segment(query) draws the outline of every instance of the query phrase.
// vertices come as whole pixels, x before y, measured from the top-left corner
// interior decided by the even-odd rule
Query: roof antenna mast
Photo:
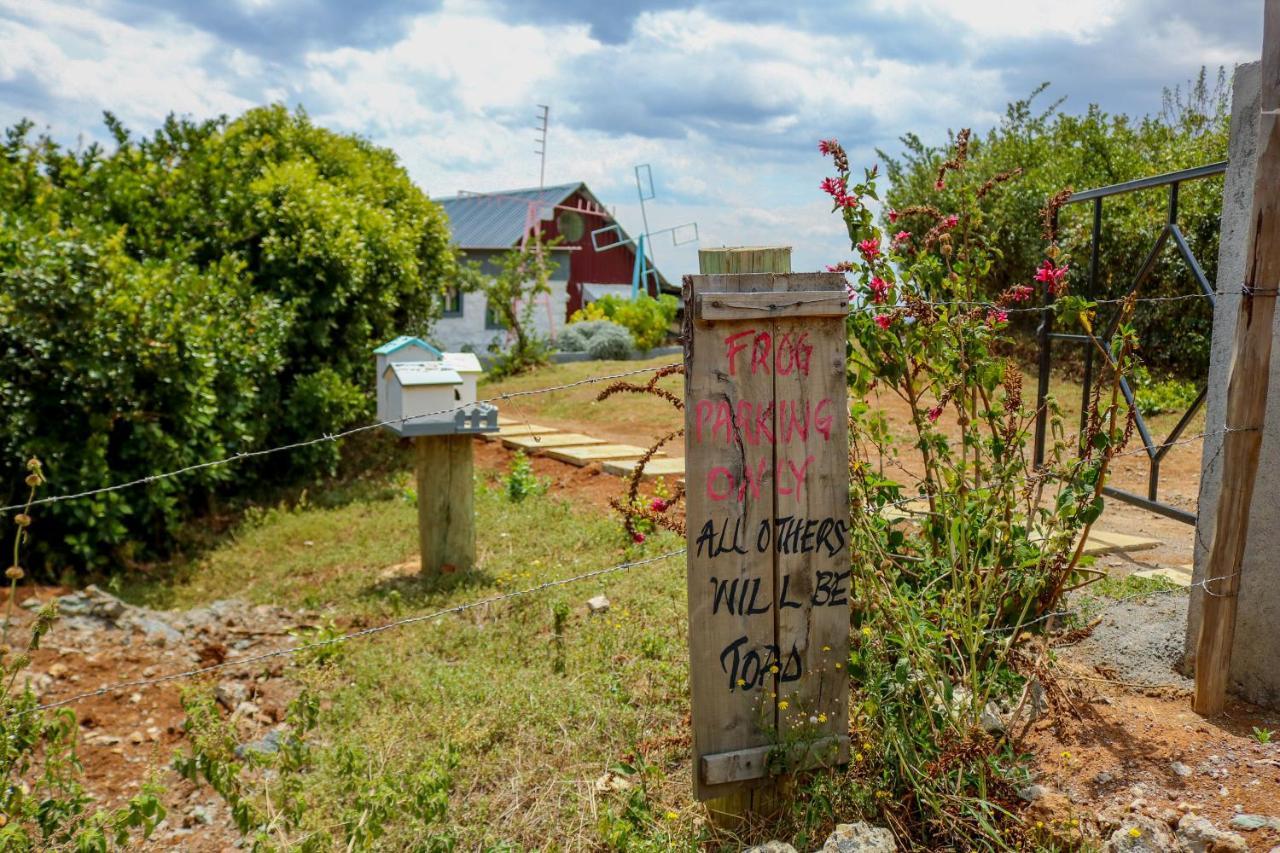
[[[549,111],[549,105],[539,104],[540,114],[538,118],[541,123],[535,126],[535,130],[539,131],[539,136],[537,140],[539,146],[534,152],[540,156],[540,166],[539,189],[543,188],[545,184],[546,147]]]

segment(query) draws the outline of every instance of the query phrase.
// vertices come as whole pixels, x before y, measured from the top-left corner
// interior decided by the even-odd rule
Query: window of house
[[[462,294],[458,288],[449,288],[445,295],[442,316],[447,317],[461,317],[463,314],[463,309]]]
[[[485,328],[491,330],[501,330],[506,329],[505,324],[499,314],[495,312],[491,305],[486,304],[485,319]]]

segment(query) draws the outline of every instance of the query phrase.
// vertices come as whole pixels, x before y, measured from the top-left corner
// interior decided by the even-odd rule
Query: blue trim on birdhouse
[[[440,350],[420,339],[414,336],[403,336],[403,335],[387,342],[373,350],[374,354],[381,355],[388,355],[410,345],[416,345],[434,354],[438,357],[443,354]]]

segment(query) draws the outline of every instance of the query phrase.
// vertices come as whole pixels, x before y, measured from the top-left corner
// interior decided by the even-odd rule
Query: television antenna
[[[694,222],[655,230],[650,230],[645,203],[656,197],[650,164],[641,164],[634,168],[638,196],[642,218],[643,232],[634,239],[625,234],[617,223],[592,231],[591,238],[594,251],[601,252],[627,245],[634,246],[635,258],[632,279],[632,299],[637,299],[643,285],[647,293],[649,276],[657,277],[656,260],[652,246],[652,237],[670,233],[673,247],[699,241],[698,224]],[[606,234],[611,235],[612,241],[601,244],[600,237]]]
[[[543,188],[545,184],[546,145],[549,113],[549,105],[539,104],[538,107],[540,111],[539,124],[534,128],[540,132],[537,141],[539,147],[534,152],[540,156],[540,168],[539,189]]]

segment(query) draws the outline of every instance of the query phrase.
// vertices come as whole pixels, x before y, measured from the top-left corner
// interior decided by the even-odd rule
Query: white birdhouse
[[[497,408],[477,402],[477,381],[483,371],[478,358],[472,353],[443,353],[417,338],[402,336],[376,349],[378,420],[401,436],[437,435],[459,433],[493,432],[497,430]]]
[[[392,419],[387,410],[387,386],[385,378],[386,369],[389,364],[405,362],[430,362],[440,359],[442,355],[441,351],[416,337],[402,335],[374,349],[376,363],[377,419],[383,421]]]

